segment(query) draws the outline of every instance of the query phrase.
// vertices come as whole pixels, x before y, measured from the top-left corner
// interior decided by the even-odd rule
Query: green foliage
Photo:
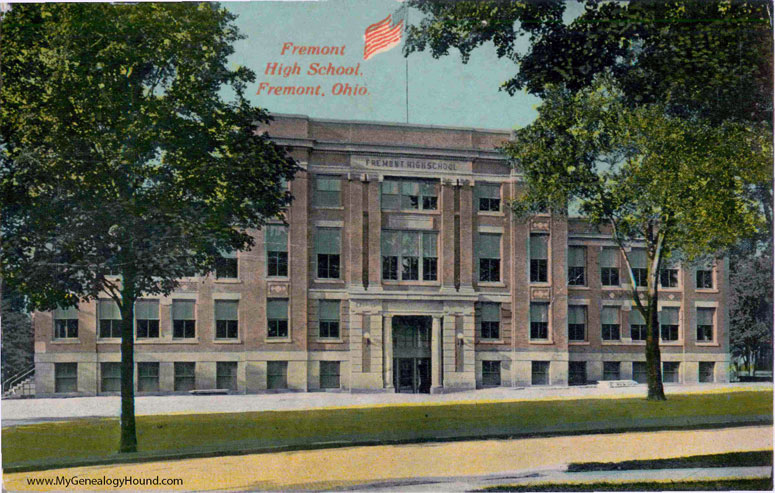
[[[772,121],[772,22],[769,2],[764,0],[672,1],[637,0],[626,2],[582,1],[583,11],[571,20],[564,0],[529,2],[510,0],[492,2],[427,0],[410,0],[410,4],[427,15],[420,24],[410,28],[405,50],[407,54],[429,48],[434,57],[448,55],[450,48],[457,48],[465,62],[476,47],[492,41],[499,56],[509,58],[519,65],[519,72],[501,86],[511,94],[521,89],[543,97],[547,85],[563,85],[573,92],[590,85],[598,75],[610,71],[624,90],[630,105],[662,103],[671,111],[681,115],[696,114],[714,121],[730,118],[753,121]],[[520,49],[523,36],[529,41],[527,50]]]
[[[3,286],[2,290],[2,300],[0,304],[0,314],[2,342],[0,346],[2,350],[2,377],[4,381],[26,370],[34,364],[34,337],[31,318],[23,309],[24,302],[22,297],[17,293],[11,292]]]
[[[733,356],[746,363],[752,373],[755,368],[759,355],[772,345],[773,315],[772,252],[768,251],[761,255],[737,256],[733,258],[735,264],[730,276],[731,293],[730,298],[730,343]]]
[[[180,277],[211,270],[219,250],[246,250],[253,242],[246,229],[260,227],[291,201],[282,183],[298,171],[295,162],[265,136],[255,133],[256,125],[270,120],[266,110],[252,107],[244,97],[245,86],[254,80],[254,74],[244,67],[233,69],[228,62],[233,43],[241,38],[228,11],[214,3],[104,4],[19,4],[3,16],[2,85],[0,92],[0,195],[2,199],[2,273],[8,283],[27,295],[33,307],[45,309],[95,297],[106,290],[120,302],[119,287],[104,277],[109,273],[122,273],[125,295],[171,293]]]
[[[626,242],[649,237],[650,226],[663,235],[662,248],[664,254],[680,249],[689,260],[725,248],[763,228],[764,222],[757,203],[744,192],[750,185],[768,180],[772,153],[771,144],[759,127],[732,122],[718,124],[699,118],[681,118],[670,114],[663,105],[627,106],[624,95],[609,78],[599,77],[594,84],[573,94],[565,89],[548,87],[536,122],[518,131],[506,149],[525,178],[528,193],[517,203],[518,209],[525,210],[534,202],[549,199],[555,209],[563,209],[570,200],[579,202],[581,213],[594,223],[614,227],[619,240]]]

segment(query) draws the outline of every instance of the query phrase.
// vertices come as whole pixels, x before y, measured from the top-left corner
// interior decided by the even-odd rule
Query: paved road
[[[543,481],[560,473],[566,464],[573,462],[637,460],[741,451],[772,449],[772,425],[726,429],[648,432],[507,440],[491,440],[415,445],[358,447],[265,454],[104,466],[96,466],[4,475],[5,488],[9,490],[41,490],[26,483],[31,478],[53,478],[59,475],[84,478],[183,478],[183,486],[156,488],[204,491],[370,489],[420,490],[418,491],[464,489],[487,482],[487,478],[497,477],[505,483],[515,482],[527,473],[542,475],[521,479]],[[150,489],[135,485],[132,490]],[[690,474],[686,471],[665,474]],[[108,489],[103,486],[88,489]],[[738,471],[727,470],[728,475]]]
[[[499,388],[434,395],[424,394],[372,393],[332,393],[328,392],[197,396],[186,395],[144,396],[136,398],[136,414],[140,415],[293,410],[340,407],[387,405],[402,403],[431,403],[507,401],[546,399],[568,399],[642,397],[646,394],[645,384],[632,387],[617,388],[577,387],[535,387]],[[113,417],[119,415],[120,398],[116,396],[2,400],[2,426],[8,426],[54,420],[65,420],[82,417]],[[771,390],[773,383],[739,383],[733,384],[666,385],[666,394],[741,390]]]

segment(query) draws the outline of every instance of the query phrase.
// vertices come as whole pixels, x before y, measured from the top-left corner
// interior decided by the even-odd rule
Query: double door
[[[394,385],[396,392],[409,393],[429,393],[431,385],[431,358],[395,358],[394,363]]]

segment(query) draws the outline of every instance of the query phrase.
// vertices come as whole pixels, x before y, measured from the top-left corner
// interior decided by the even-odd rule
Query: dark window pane
[[[586,362],[570,361],[569,364],[569,385],[583,385],[587,383],[586,376]]]
[[[531,367],[531,385],[549,385],[549,368],[550,362],[546,361],[533,361]]]
[[[237,382],[237,362],[217,362],[216,371],[216,385],[218,389],[224,389],[232,391],[238,391]]]
[[[647,269],[643,268],[633,268],[633,274],[636,283],[636,287],[646,287],[648,282],[647,277]]]
[[[320,387],[323,389],[331,388],[336,389],[340,388],[340,362],[336,361],[320,361]]]
[[[699,362],[699,383],[710,383],[714,382],[714,362]]]
[[[568,284],[573,285],[582,286],[586,284],[585,273],[585,267],[568,267]]]
[[[433,281],[437,280],[437,257],[423,257],[423,280],[429,281]]]
[[[232,258],[222,257],[216,258],[215,267],[216,278],[238,278],[238,260],[236,257]]]
[[[548,322],[531,322],[531,330],[530,335],[531,339],[548,339]]]
[[[437,197],[431,197],[425,196],[427,197],[423,197],[423,209],[426,210],[436,210],[437,208]]]
[[[482,361],[482,386],[501,386],[501,361]]]
[[[55,379],[55,393],[77,392],[77,363],[54,363]]]
[[[713,289],[713,278],[711,270],[698,270],[696,273],[696,287],[699,289]]]
[[[647,383],[647,368],[645,362],[633,362],[633,379],[638,383]]]
[[[493,259],[481,258],[480,261],[480,281],[485,282],[500,282],[500,259]]]
[[[663,362],[663,382],[670,383],[679,383],[679,362]]]
[[[383,256],[383,269],[382,276],[383,280],[398,280],[398,256]]]
[[[403,256],[401,260],[402,260],[402,269],[401,280],[419,280],[418,257]]]
[[[617,324],[602,324],[602,340],[620,340],[620,326]]]
[[[120,392],[121,386],[121,363],[117,362],[103,362],[100,366],[101,377],[100,380],[100,392]]]
[[[568,327],[569,336],[569,340],[574,341],[583,341],[585,338],[585,324],[569,324]]]
[[[678,287],[678,269],[663,269],[660,273],[660,283],[662,287]]]
[[[641,340],[646,341],[646,336],[647,326],[644,324],[630,324],[631,334],[631,340]]]
[[[271,390],[274,389],[288,389],[287,380],[287,361],[269,361],[267,364],[267,388]]]
[[[287,252],[267,252],[267,262],[268,276],[277,277],[288,277],[288,256]]]
[[[189,391],[195,389],[195,362],[174,362],[174,391]]]
[[[137,388],[139,392],[155,392],[159,390],[159,363],[144,362],[144,363],[137,363],[138,381]]]
[[[603,380],[620,380],[620,362],[603,362]]]
[[[618,268],[605,267],[601,269],[601,281],[603,286],[619,286],[619,272]]]
[[[547,259],[530,259],[530,282],[547,282]]]
[[[499,322],[495,321],[481,321],[481,337],[484,339],[499,339]]]

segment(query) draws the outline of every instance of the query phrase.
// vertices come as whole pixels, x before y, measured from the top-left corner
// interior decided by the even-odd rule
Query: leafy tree
[[[548,86],[536,122],[517,132],[505,149],[525,177],[526,192],[515,204],[517,212],[527,213],[543,203],[562,215],[569,201],[577,201],[581,212],[589,221],[610,232],[625,259],[632,299],[647,323],[646,355],[649,399],[664,399],[661,377],[658,311],[659,271],[666,260],[679,254],[689,260],[720,251],[755,233],[764,224],[758,205],[745,192],[748,187],[768,179],[771,163],[771,143],[758,128],[734,122],[719,124],[699,118],[688,119],[674,116],[662,105],[628,106],[625,95],[609,77],[601,76],[591,86],[572,93],[566,89]],[[638,289],[628,250],[639,241],[644,241],[648,264],[646,289]]]
[[[108,4],[19,4],[3,16],[2,85],[0,92],[0,188],[2,195],[2,274],[9,286],[25,294],[36,310],[70,306],[108,293],[121,311],[121,452],[136,451],[133,381],[133,307],[138,296],[171,294],[182,277],[210,271],[222,251],[247,249],[254,244],[249,229],[261,227],[268,218],[277,216],[292,199],[283,184],[299,170],[295,162],[255,127],[270,120],[266,111],[251,106],[243,95],[247,84],[255,80],[250,70],[228,64],[234,42],[242,38],[234,24],[235,16],[215,3],[144,3],[136,5]]]
[[[7,289],[0,289],[0,329],[2,333],[2,379],[5,383],[8,379],[32,366],[34,359],[34,337],[30,315],[24,309],[24,301],[22,296]],[[3,283],[2,277],[0,278],[0,287]]]
[[[770,250],[760,255],[739,256],[733,259],[737,263],[731,271],[730,280],[731,289],[730,304],[730,342],[733,357],[745,362],[752,376],[760,355],[772,342],[773,312],[772,255]]]
[[[659,103],[675,114],[695,114],[716,121],[730,118],[759,122],[772,120],[772,16],[770,2],[765,0],[670,1],[654,0],[633,0],[626,2],[581,0],[581,13],[570,21],[566,7],[571,3],[563,0],[532,2],[505,0],[492,2],[427,0],[410,0],[409,4],[427,15],[419,24],[410,27],[404,53],[429,49],[434,57],[446,56],[451,48],[458,49],[464,62],[477,47],[492,41],[499,56],[513,60],[520,70],[501,87],[512,94],[521,89],[542,97],[548,84],[562,85],[573,91],[589,86],[599,74],[610,73],[622,89],[626,102],[631,105]],[[527,39],[527,49],[521,49],[523,37]]]

